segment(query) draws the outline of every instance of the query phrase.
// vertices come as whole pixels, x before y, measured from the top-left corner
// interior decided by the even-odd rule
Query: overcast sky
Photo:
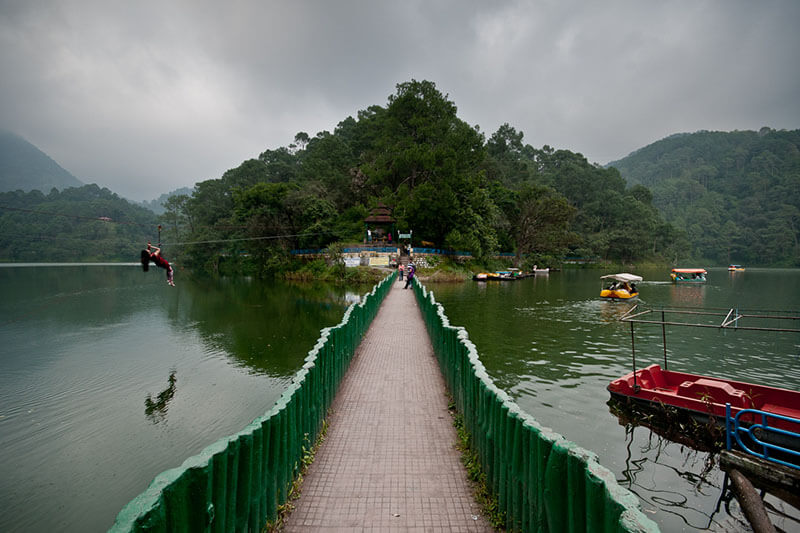
[[[459,117],[490,136],[505,121],[526,134],[523,141],[538,148],[546,144],[584,154],[590,161],[605,164],[672,133],[714,130],[798,129],[800,119],[800,0],[585,1],[344,0],[234,1],[0,0],[0,126],[27,139],[84,182],[96,183],[132,200],[153,199],[166,192],[215,177],[266,150],[289,145],[297,132],[333,131],[337,123],[371,105],[386,105],[397,84],[414,79],[431,81],[457,105]]]

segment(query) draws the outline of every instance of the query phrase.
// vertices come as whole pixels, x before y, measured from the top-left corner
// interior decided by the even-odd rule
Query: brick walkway
[[[455,446],[457,438],[447,407],[444,382],[412,290],[403,290],[404,282],[397,281],[389,293],[359,347],[334,401],[327,437],[305,477],[301,495],[284,528],[285,532],[328,531],[352,532],[419,531],[463,532],[492,531],[480,513]]]

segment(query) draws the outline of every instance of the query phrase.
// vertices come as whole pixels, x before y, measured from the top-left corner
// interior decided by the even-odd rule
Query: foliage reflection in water
[[[742,515],[735,501],[719,509],[724,480],[715,456],[666,439],[644,426],[635,427],[631,420],[618,418],[609,411],[607,383],[631,370],[630,325],[617,321],[635,302],[604,301],[599,298],[600,276],[609,272],[597,270],[569,270],[507,283],[428,284],[453,324],[466,328],[492,378],[538,421],[597,454],[601,463],[617,474],[618,481],[641,497],[644,511],[666,532],[690,529],[725,531],[740,529]],[[800,390],[799,341],[796,334],[735,332],[675,327],[667,330],[667,350],[670,369],[729,378]],[[646,280],[641,284],[639,301],[653,306],[738,307],[742,309],[797,309],[800,293],[800,270],[748,270],[745,276],[731,276],[723,269],[709,269],[709,282],[702,286],[677,286],[669,281],[669,269],[636,271]],[[643,365],[663,362],[663,340],[660,326],[636,328],[637,363]],[[800,528],[797,511],[774,498],[767,498],[777,525],[791,531]]]
[[[176,390],[177,377],[176,376],[177,372],[174,368],[170,373],[168,380],[168,387],[159,393],[154,401],[152,397],[148,392],[144,402],[145,406],[145,416],[154,423],[158,423],[165,420],[170,400],[174,397]]]

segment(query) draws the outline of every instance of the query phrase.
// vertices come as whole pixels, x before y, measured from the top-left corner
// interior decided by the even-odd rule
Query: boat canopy
[[[610,274],[602,276],[601,275],[601,279],[613,279],[617,281],[630,283],[633,282],[640,282],[644,279],[640,276],[627,273],[619,273],[617,274]]]
[[[679,273],[698,274],[700,273],[705,274],[708,272],[704,269],[700,268],[674,268],[673,267],[672,272]]]

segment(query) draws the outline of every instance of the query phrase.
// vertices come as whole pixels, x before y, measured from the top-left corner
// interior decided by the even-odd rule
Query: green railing
[[[553,532],[581,532],[586,531],[609,532],[657,532],[659,527],[641,512],[638,497],[618,484],[610,471],[600,465],[595,454],[580,447],[540,424],[532,417],[521,410],[490,378],[464,328],[451,326],[443,308],[423,285],[415,283],[415,292],[441,369],[458,411],[463,417],[465,427],[470,434],[472,449],[476,451],[490,487],[506,517],[506,527],[510,530]]]
[[[146,490],[130,502],[120,511],[111,530],[117,532],[142,531],[187,532],[261,531],[267,521],[276,519],[279,506],[285,502],[304,453],[315,442],[323,421],[356,349],[396,277],[394,272],[378,284],[360,302],[349,307],[339,325],[321,330],[321,336],[287,389],[272,409],[236,434],[218,441],[184,462],[181,466],[158,474]]]

